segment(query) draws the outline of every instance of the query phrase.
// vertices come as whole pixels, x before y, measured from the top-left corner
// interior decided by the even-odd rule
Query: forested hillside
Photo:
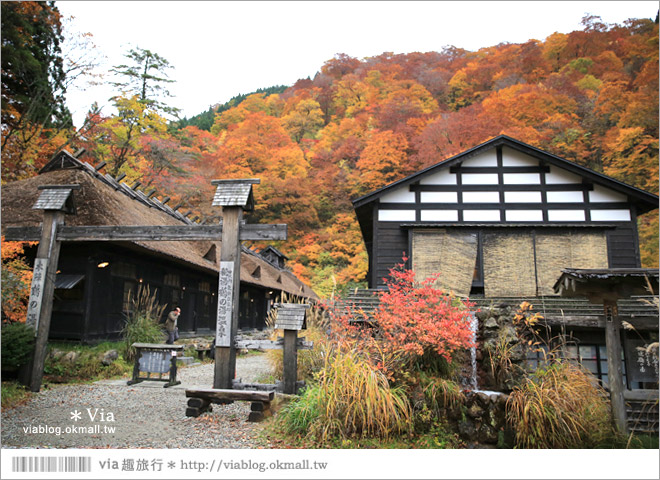
[[[210,207],[213,190],[209,180],[219,178],[259,177],[262,184],[255,188],[256,209],[249,221],[289,224],[289,240],[276,246],[289,257],[290,267],[321,295],[358,285],[366,278],[367,258],[350,200],[501,134],[505,134],[648,191],[658,193],[658,24],[650,20],[631,20],[622,25],[604,25],[598,17],[585,17],[582,30],[518,44],[500,44],[472,52],[450,46],[438,52],[399,54],[388,53],[360,60],[340,53],[320,67],[319,72],[279,93],[258,92],[215,112],[208,132],[201,121],[184,121],[178,130],[136,93],[125,92],[116,99],[119,115],[107,117],[91,111],[88,124],[78,132],[42,129],[39,142],[26,146],[13,140],[3,145],[3,182],[32,175],[64,143],[70,151],[85,146],[88,163],[107,162],[110,174],[126,173],[128,181],[137,180],[193,210],[208,221],[216,221],[217,213]],[[658,266],[658,216],[656,212],[640,219],[643,266]]]

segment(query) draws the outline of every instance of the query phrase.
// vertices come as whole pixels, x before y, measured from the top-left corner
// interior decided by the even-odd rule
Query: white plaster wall
[[[379,210],[378,215],[378,221],[408,221],[415,222],[415,210]]]
[[[462,174],[462,184],[469,185],[498,185],[498,174]]]
[[[548,221],[585,221],[585,214],[584,210],[548,210]]]
[[[542,199],[540,191],[512,191],[510,192],[504,192],[504,198],[506,203],[541,203]]]
[[[513,173],[509,174],[505,173],[503,176],[503,180],[504,184],[517,185],[525,184],[536,185],[540,185],[540,174],[536,173]]]
[[[548,203],[580,203],[584,202],[584,196],[582,191],[566,191],[558,192],[550,191],[546,193]]]
[[[503,147],[502,152],[502,160],[503,166],[518,167],[539,166],[539,161],[523,153],[508,147]]]
[[[516,222],[518,221],[522,222],[527,221],[542,221],[543,217],[542,210],[506,210],[505,213],[506,221]]]
[[[463,217],[464,221],[500,221],[500,214],[499,210],[463,210]]]
[[[618,209],[602,210],[592,209],[590,212],[592,222],[593,221],[631,221],[631,216],[630,211],[626,209]]]
[[[475,156],[466,160],[461,163],[462,166],[467,167],[497,167],[497,157],[496,150],[492,149]]]
[[[427,175],[420,179],[420,184],[427,185],[456,185],[456,174],[450,173],[449,171],[449,167],[446,168],[432,174]]]
[[[624,195],[598,185],[594,185],[594,190],[589,191],[589,198],[590,202],[598,203],[617,202],[626,202],[628,198]]]
[[[457,192],[421,192],[420,197],[420,201],[423,203],[457,203]]]
[[[421,221],[458,221],[458,210],[421,210],[420,215]]]
[[[386,194],[381,197],[380,201],[388,203],[415,203],[415,193],[409,191],[407,186],[395,190]]]
[[[566,171],[555,166],[550,166],[550,172],[546,173],[545,176],[546,184],[568,184],[581,183],[582,181],[581,177],[570,173]]]
[[[463,192],[462,197],[464,203],[499,203],[499,192],[485,192],[471,191]]]

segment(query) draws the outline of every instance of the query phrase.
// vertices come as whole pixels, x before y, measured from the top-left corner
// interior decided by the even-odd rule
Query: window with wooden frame
[[[135,264],[130,264],[126,262],[115,262],[111,264],[110,272],[112,276],[117,276],[126,278],[137,279],[136,268]]]
[[[598,378],[604,387],[608,388],[608,374],[607,351],[606,345],[600,344],[581,344],[577,345],[567,345],[565,355],[567,359],[576,361]],[[625,367],[624,354],[622,349],[621,356],[623,379],[624,386],[626,383],[626,371]]]
[[[170,286],[173,287],[180,288],[181,284],[180,276],[176,274],[165,274],[163,282],[166,286]]]

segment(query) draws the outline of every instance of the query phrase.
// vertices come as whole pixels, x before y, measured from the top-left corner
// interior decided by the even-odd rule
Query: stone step
[[[182,364],[185,365],[191,365],[194,363],[196,363],[196,359],[194,357],[182,356],[181,357],[177,357],[177,362]]]

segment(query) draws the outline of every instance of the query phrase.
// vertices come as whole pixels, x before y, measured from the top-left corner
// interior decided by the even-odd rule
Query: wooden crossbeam
[[[234,346],[238,349],[249,349],[268,350],[283,349],[284,345],[284,338],[281,337],[274,341],[270,340],[235,339]],[[313,347],[313,341],[307,341],[303,338],[298,338],[296,344],[297,350],[311,350]]]
[[[199,240],[216,241],[221,238],[223,226],[219,225],[141,226],[69,226],[59,225],[57,231],[57,241],[182,241],[194,241]],[[256,240],[287,240],[287,224],[246,224],[239,227],[239,241]],[[41,234],[41,227],[4,227],[3,233],[7,241],[39,241]]]
[[[266,402],[271,402],[274,398],[274,391],[267,392],[240,390],[224,389],[187,389],[185,392],[186,397],[191,398],[198,398],[207,399],[212,401],[235,400],[259,401]]]

